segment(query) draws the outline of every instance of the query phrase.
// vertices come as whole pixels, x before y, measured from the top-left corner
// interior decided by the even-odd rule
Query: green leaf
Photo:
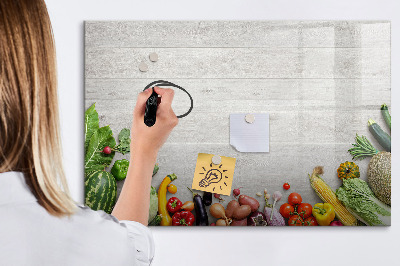
[[[122,144],[118,144],[114,149],[119,152],[123,154],[124,155],[130,152],[130,144],[126,143],[120,143]]]
[[[120,143],[115,147],[115,151],[116,150],[124,155],[130,152],[130,141],[131,143],[130,134],[130,130],[127,128],[123,128],[120,132],[118,136],[119,141]]]
[[[99,129],[99,120],[97,111],[95,109],[95,102],[93,105],[88,108],[85,112],[85,144],[84,148],[85,154],[86,154],[89,144],[91,138],[94,132]]]
[[[85,157],[85,173],[88,173],[92,171],[98,170],[102,170],[110,165],[115,154],[114,150],[108,155],[103,153],[102,151],[106,146],[113,147],[116,145],[115,139],[114,139],[112,131],[109,126],[105,126],[95,131],[90,139],[87,151]]]
[[[127,128],[123,128],[120,132],[118,136],[118,138],[120,143],[122,142],[126,142],[130,143],[131,142],[130,135],[130,130]]]

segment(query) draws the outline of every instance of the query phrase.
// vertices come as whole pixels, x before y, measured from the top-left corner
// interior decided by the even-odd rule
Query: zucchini
[[[390,130],[391,130],[391,116],[388,110],[388,108],[386,104],[383,104],[381,107],[381,109],[382,115],[386,123]]]
[[[391,137],[385,132],[381,129],[381,128],[374,120],[370,119],[369,118],[368,123],[369,130],[378,142],[387,152],[391,152]]]

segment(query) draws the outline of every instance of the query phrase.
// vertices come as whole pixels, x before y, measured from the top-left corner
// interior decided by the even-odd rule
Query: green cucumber
[[[370,119],[369,118],[368,123],[369,130],[378,142],[387,152],[391,152],[391,137],[385,132],[381,129],[381,128],[374,120]]]
[[[391,130],[391,116],[388,110],[388,108],[386,104],[383,104],[381,107],[381,109],[382,115],[386,123],[390,130]]]

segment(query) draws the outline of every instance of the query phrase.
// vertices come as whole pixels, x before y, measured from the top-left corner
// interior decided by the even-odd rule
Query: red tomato
[[[288,224],[290,226],[303,226],[303,220],[300,216],[296,215],[292,215],[289,219]]]
[[[290,194],[288,198],[288,203],[293,206],[301,203],[302,202],[302,198],[300,194],[294,192]]]
[[[294,209],[295,208],[291,205],[287,203],[283,203],[285,204],[282,204],[280,208],[280,212],[283,217],[288,219],[292,214],[293,216]]]
[[[284,182],[283,187],[285,190],[289,190],[290,188],[290,184],[289,183],[285,183]]]
[[[317,219],[316,221],[315,217],[311,216],[312,217],[308,217],[305,221],[304,219],[304,226],[318,226]]]
[[[313,209],[312,205],[311,205],[307,203],[302,203],[297,206],[297,211],[300,217],[303,217],[301,218],[306,219],[312,215],[312,209]]]

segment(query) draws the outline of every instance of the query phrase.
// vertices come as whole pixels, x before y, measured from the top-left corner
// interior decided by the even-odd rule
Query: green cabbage
[[[157,214],[158,210],[158,197],[156,189],[152,186],[150,192],[150,199],[149,216],[148,223],[150,223]]]
[[[364,223],[371,226],[376,225],[390,225],[391,221],[391,208],[382,202],[377,199],[370,188],[366,182],[358,178],[352,179],[344,179],[341,187],[337,189],[336,194],[338,198],[353,215],[358,219]]]

